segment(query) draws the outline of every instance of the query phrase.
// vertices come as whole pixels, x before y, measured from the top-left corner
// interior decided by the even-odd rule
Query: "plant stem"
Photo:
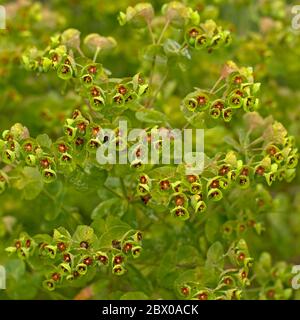
[[[96,62],[98,55],[100,51],[100,47],[97,47],[97,48],[94,55],[93,60],[94,64]]]
[[[168,76],[168,71],[167,71],[160,84],[156,91],[154,93],[149,102],[148,107],[151,108],[157,97],[160,91],[161,90],[164,83]]]
[[[77,50],[81,56],[81,57],[85,57],[85,56],[80,47],[79,45],[76,49],[77,49]]]
[[[147,27],[149,31],[151,37],[152,43],[153,44],[155,44],[155,39],[154,35],[150,21],[147,21]]]
[[[226,87],[226,84],[223,85],[215,91],[211,93],[215,94],[221,90],[225,87]]]
[[[170,22],[170,20],[168,19],[165,24],[163,29],[157,42],[157,45],[159,45],[166,31],[169,26]]]
[[[223,79],[223,75],[222,77],[221,75],[214,85],[210,91],[210,93],[214,93],[214,91],[219,84]]]
[[[153,58],[151,65],[151,70],[149,78],[149,91],[150,95],[152,91],[153,90],[152,85],[153,84],[154,72],[156,64],[156,54]],[[146,108],[149,108],[151,100],[151,98],[149,99],[148,100],[145,105]]]

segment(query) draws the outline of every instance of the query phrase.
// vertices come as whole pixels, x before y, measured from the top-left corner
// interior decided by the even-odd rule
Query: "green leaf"
[[[43,148],[45,148],[50,149],[52,144],[52,141],[47,134],[42,134],[38,135],[36,139],[39,145]]]
[[[107,200],[100,202],[98,206],[92,211],[91,217],[92,219],[96,219],[102,217],[104,217],[110,214],[116,214],[120,216],[126,211],[126,208],[128,204],[128,202],[119,198],[112,198]]]
[[[92,190],[93,189],[99,189],[102,187],[106,180],[107,176],[107,171],[99,168],[95,166],[86,166],[85,170],[79,167],[71,173],[68,177],[69,182],[76,188],[76,190],[83,192],[87,192]]]
[[[176,269],[176,253],[172,250],[170,249],[162,256],[159,267],[156,274],[157,276],[157,281],[165,288],[173,288],[175,280],[179,277],[179,273]]]
[[[206,267],[210,267],[223,268],[224,264],[224,258],[223,256],[224,252],[223,247],[221,243],[217,241],[218,242],[213,243],[209,249],[208,250],[207,255],[207,259],[205,265]]]
[[[22,190],[22,197],[26,200],[32,200],[36,198],[39,195],[43,188],[44,183],[43,182],[42,176],[36,167],[24,167],[23,171],[22,172],[22,176],[20,180],[18,180],[17,184],[17,188],[21,190]]]
[[[63,227],[58,227],[60,228],[54,229],[54,233],[53,238],[55,241],[69,241],[71,238],[71,236],[69,232]]]
[[[198,250],[194,247],[190,245],[180,245],[177,250],[176,255],[176,261],[177,261],[176,265],[189,266],[195,266],[201,263],[202,262],[200,258]]]
[[[205,235],[208,241],[210,242],[214,242],[217,234],[220,227],[220,224],[218,215],[211,215],[207,220],[205,224]]]
[[[25,273],[20,279],[16,280],[13,278],[8,278],[7,281],[7,288],[5,292],[9,297],[10,299],[19,300],[30,300],[34,299],[40,287],[41,281],[41,274],[35,273],[31,274],[29,273]]]
[[[127,224],[122,222],[114,217],[109,217],[106,224],[107,228],[108,231],[102,234],[102,235],[99,239],[99,247],[110,247],[112,243],[113,240],[119,240],[131,229],[133,229]]]
[[[158,111],[150,109],[144,109],[136,112],[136,117],[139,121],[143,122],[156,124],[161,123],[168,121],[167,116],[164,114]]]
[[[13,259],[8,261],[5,266],[6,272],[7,277],[11,277],[15,279],[17,281],[22,278],[25,272],[26,268],[24,261],[22,260]]]
[[[77,227],[75,233],[74,233],[72,238],[73,240],[78,242],[85,241],[91,242],[93,241],[95,237],[93,228],[83,225],[81,225]]]

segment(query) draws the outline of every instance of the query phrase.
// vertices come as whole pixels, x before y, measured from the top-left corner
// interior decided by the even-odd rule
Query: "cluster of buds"
[[[114,275],[123,275],[126,271],[126,261],[131,258],[138,258],[142,250],[141,243],[142,239],[142,235],[140,231],[130,230],[119,239],[114,239],[109,246],[103,248],[99,247],[97,238],[92,228],[85,226],[79,226],[72,237],[67,230],[63,228],[55,229],[53,237],[46,235],[39,235],[35,237],[30,237],[26,234],[22,234],[15,242],[13,246],[6,248],[6,251],[12,254],[17,253],[18,257],[26,261],[34,258],[38,259],[40,264],[51,265],[51,270],[45,274],[47,279],[43,282],[43,287],[51,291],[58,287],[63,286],[66,282],[75,281],[86,275],[95,267],[104,268],[109,267]]]
[[[129,24],[135,28],[148,28],[152,39],[153,44],[164,46],[165,53],[173,55],[183,55],[190,58],[189,49],[198,49],[206,48],[210,52],[216,49],[228,46],[231,42],[231,35],[229,30],[225,30],[216,24],[214,20],[207,20],[203,23],[200,23],[200,16],[198,11],[178,1],[172,1],[163,5],[161,11],[163,16],[156,16],[153,7],[151,3],[140,3],[133,7],[128,7],[125,13],[121,11],[118,18],[120,25]],[[176,30],[180,30],[184,36],[180,40],[181,44],[174,40],[169,38],[162,44],[163,36],[167,30],[169,26]],[[167,49],[171,43],[172,50]]]
[[[252,267],[253,260],[250,256],[247,245],[244,239],[242,239],[237,242],[233,243],[229,249],[228,254],[230,266],[228,265],[226,269],[219,271],[218,280],[216,287],[212,288],[202,283],[195,281],[189,281],[179,284],[177,288],[179,296],[184,299],[199,300],[238,300],[242,298],[244,289],[251,284],[249,278],[249,274]]]
[[[188,24],[195,24],[199,23],[200,19],[198,12],[180,2],[176,1],[172,1],[168,3],[163,5],[161,10],[164,18],[168,24],[170,24],[174,27],[179,29],[183,28]],[[154,9],[151,3],[139,3],[133,7],[129,6],[125,12],[120,12],[118,19],[121,26],[122,25],[129,24],[136,28],[142,28],[150,25],[155,17]]]
[[[259,100],[257,96],[260,87],[260,83],[255,83],[253,80],[252,73],[249,69],[241,68],[242,69],[230,73],[227,77],[226,84],[222,90],[218,90],[217,94],[213,92],[199,89],[189,94],[184,98],[182,107],[184,112],[189,116],[193,113],[197,112],[206,112],[209,117],[213,119],[217,119],[221,118],[226,122],[230,122],[234,114],[238,109],[242,109],[246,112],[251,112],[257,110],[259,105]]]

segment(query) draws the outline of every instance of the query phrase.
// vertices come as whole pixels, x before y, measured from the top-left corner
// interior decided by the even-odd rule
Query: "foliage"
[[[0,262],[7,270],[7,290],[0,292],[0,298],[22,299],[299,299],[300,293],[290,287],[292,265],[299,263],[300,252],[298,242],[300,223],[298,159],[300,94],[297,81],[300,69],[299,58],[299,35],[291,30],[290,6],[288,1],[217,1],[195,0],[178,2],[154,1],[150,3],[99,1],[74,2],[65,0],[46,3],[19,0],[7,3],[8,29],[0,31],[0,125],[1,129],[0,150]],[[123,135],[118,126],[121,120],[126,120],[130,128],[144,127],[147,132],[182,128],[205,129],[205,153],[204,170],[201,175],[185,175],[185,165],[144,165],[140,159],[141,149],[136,147],[131,164],[99,164],[96,151],[102,146],[117,145],[119,151],[124,147]],[[116,133],[115,140],[105,135],[103,128],[110,128]],[[150,142],[160,150],[162,142],[158,139]]]

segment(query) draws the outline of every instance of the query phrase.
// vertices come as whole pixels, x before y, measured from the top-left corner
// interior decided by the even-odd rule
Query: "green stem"
[[[94,55],[93,60],[94,64],[96,62],[98,55],[101,49],[99,48],[101,47],[97,47],[97,48]]]
[[[154,35],[150,21],[147,21],[147,27],[151,37],[152,43],[153,44],[155,44],[155,39]]]
[[[151,108],[156,99],[166,80],[168,76],[168,71],[167,71],[160,84],[156,91],[154,93],[148,105],[149,108]]]
[[[85,56],[80,47],[79,45],[77,48],[76,48],[79,53],[81,56],[81,57],[85,58]]]
[[[210,93],[214,93],[214,91],[219,84],[223,79],[223,75],[222,77],[221,75],[214,85],[210,91]]]
[[[225,87],[226,87],[226,84],[223,85],[215,91],[211,93],[216,94],[217,93]]]
[[[166,24],[165,24],[163,29],[157,42],[157,44],[158,46],[161,42],[164,35],[166,31],[169,26],[170,22],[169,18],[166,22]]]

